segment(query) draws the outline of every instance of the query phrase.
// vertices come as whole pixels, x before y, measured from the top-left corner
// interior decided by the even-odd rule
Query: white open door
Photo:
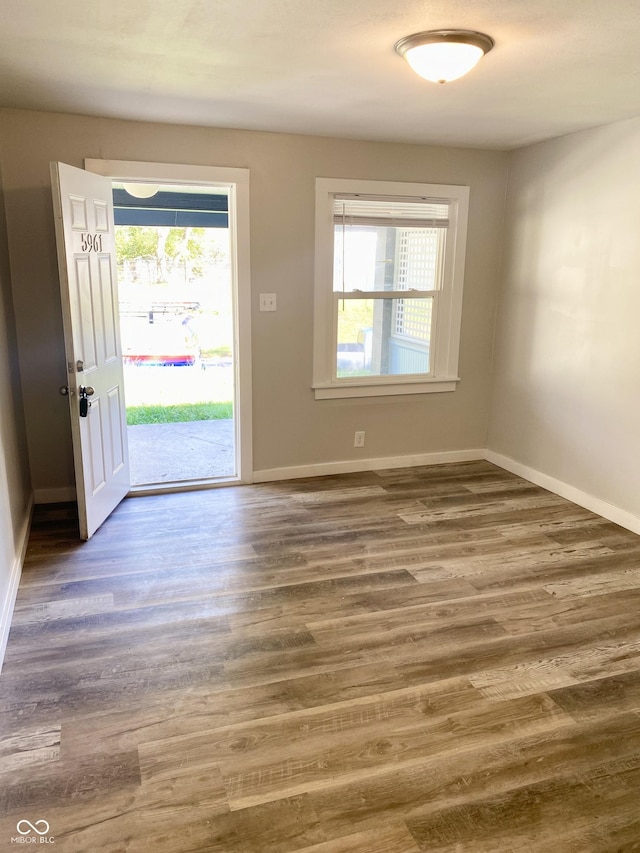
[[[67,367],[76,484],[81,539],[89,539],[129,491],[130,479],[123,377],[123,365],[119,327],[112,188],[110,179],[60,163],[51,163],[51,169]]]

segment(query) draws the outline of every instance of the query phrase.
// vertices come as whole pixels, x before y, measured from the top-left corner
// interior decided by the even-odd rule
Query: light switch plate
[[[261,312],[272,311],[277,311],[277,298],[275,293],[259,293],[259,307]]]

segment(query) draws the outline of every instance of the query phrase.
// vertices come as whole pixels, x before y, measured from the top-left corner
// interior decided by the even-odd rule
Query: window
[[[456,390],[469,187],[318,178],[316,182],[316,232],[314,386],[316,399]]]

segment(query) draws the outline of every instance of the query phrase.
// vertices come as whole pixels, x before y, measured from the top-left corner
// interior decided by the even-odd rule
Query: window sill
[[[460,381],[458,377],[452,378],[387,383],[358,382],[324,383],[317,383],[312,386],[317,400],[342,398],[369,397],[432,393],[451,392],[456,390],[456,385]]]

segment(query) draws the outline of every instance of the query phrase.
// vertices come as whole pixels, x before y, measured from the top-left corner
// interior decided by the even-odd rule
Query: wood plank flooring
[[[37,835],[20,821],[47,822],[57,850],[84,853],[211,851],[217,853],[512,853],[605,853],[640,850],[640,537],[488,463],[478,462],[366,473],[126,500],[89,543],[78,542],[75,520],[44,513],[34,523],[0,683],[0,850]]]

